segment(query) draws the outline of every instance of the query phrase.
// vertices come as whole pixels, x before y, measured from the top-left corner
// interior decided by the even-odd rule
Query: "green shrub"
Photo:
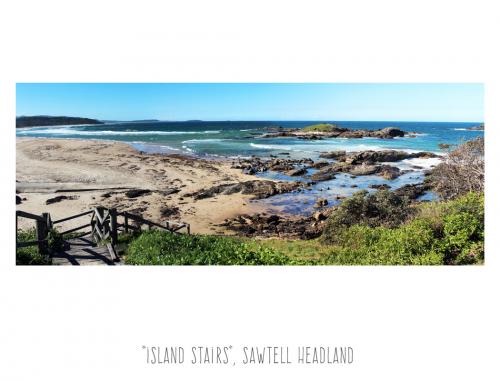
[[[373,227],[381,226],[388,227],[395,227],[406,221],[412,215],[414,210],[410,205],[407,199],[387,190],[380,190],[371,194],[366,191],[361,191],[357,192],[352,196],[344,200],[334,211],[329,218],[322,236],[323,243],[339,243],[344,238],[341,238],[343,230],[357,224]]]
[[[125,260],[126,264],[141,265],[276,265],[299,264],[285,255],[278,253],[271,249],[263,247],[251,247],[240,241],[229,237],[194,235],[180,235],[159,231],[152,231],[143,233],[130,244]]]
[[[43,255],[38,252],[38,246],[35,245],[16,249],[16,265],[46,265],[50,264],[50,259],[47,255]],[[17,241],[20,242],[32,241],[37,239],[35,228],[24,231],[19,231],[17,234]]]
[[[351,264],[368,265],[381,264],[402,265],[477,264],[484,262],[484,195],[476,193],[469,193],[455,200],[423,204],[414,209],[412,219],[395,227],[390,224],[384,224],[384,220],[370,220],[365,212],[356,212],[356,208],[363,210],[366,200],[359,195],[335,212],[328,226],[331,230],[324,233],[320,241],[330,248],[330,253],[322,257],[321,264]],[[348,215],[349,210],[353,215]]]

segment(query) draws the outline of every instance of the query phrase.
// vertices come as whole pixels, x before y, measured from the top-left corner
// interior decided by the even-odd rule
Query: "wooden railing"
[[[51,223],[50,214],[44,213],[41,215],[37,215],[22,211],[16,211],[16,248],[19,248],[33,246],[38,246],[39,253],[44,254],[48,253],[48,234],[50,229]],[[32,241],[18,242],[17,238],[18,224],[18,218],[20,217],[34,220],[36,223],[36,235],[37,239]]]
[[[129,233],[131,231],[140,231],[142,226],[147,225],[148,230],[154,227],[169,231],[173,233],[179,233],[180,230],[185,229],[187,234],[190,234],[190,224],[186,223],[174,222],[170,221],[166,221],[164,225],[159,224],[149,220],[145,219],[140,216],[127,212],[117,213],[117,216],[122,216],[124,221],[125,222],[116,224],[118,228],[125,233]],[[131,221],[135,222],[136,224],[131,224]]]
[[[164,225],[145,219],[143,217],[127,212],[119,212],[114,208],[108,209],[100,206],[91,210],[57,220],[52,221],[49,213],[44,213],[40,216],[22,211],[16,211],[16,248],[38,245],[39,253],[48,253],[48,236],[50,231],[56,225],[75,219],[90,215],[90,222],[73,228],[68,229],[59,233],[63,236],[83,230],[84,231],[72,236],[72,238],[76,238],[89,235],[97,242],[110,239],[112,246],[116,245],[119,232],[127,233],[131,232],[142,231],[142,226],[147,226],[148,230],[153,228],[157,228],[179,234],[182,229],[186,229],[186,233],[190,235],[190,225],[185,223],[166,221]],[[37,240],[24,242],[17,242],[18,222],[19,217],[36,220],[36,230]],[[118,217],[123,218],[123,223],[118,223]]]

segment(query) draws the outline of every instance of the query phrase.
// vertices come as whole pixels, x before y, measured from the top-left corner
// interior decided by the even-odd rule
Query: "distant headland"
[[[24,116],[16,117],[16,128],[26,127],[43,126],[70,125],[95,124],[102,124],[104,123],[96,119],[76,117],[60,116],[49,116],[41,115],[39,116]]]

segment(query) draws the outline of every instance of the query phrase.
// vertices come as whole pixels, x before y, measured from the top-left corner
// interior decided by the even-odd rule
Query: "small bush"
[[[334,211],[329,218],[328,222],[322,236],[322,240],[326,243],[338,243],[343,230],[357,224],[372,227],[382,226],[391,228],[398,226],[407,220],[414,212],[407,199],[387,190],[380,190],[372,194],[365,191],[356,192],[353,196],[344,200]]]
[[[192,235],[178,235],[167,232],[157,231],[152,231],[143,233],[131,243],[127,251],[125,263],[135,265],[276,265],[299,264],[286,256],[266,247],[251,247],[233,238],[214,236]]]
[[[484,192],[484,138],[478,138],[466,142],[446,155],[445,159],[432,171],[431,177],[434,190],[443,200],[452,199],[471,192]]]

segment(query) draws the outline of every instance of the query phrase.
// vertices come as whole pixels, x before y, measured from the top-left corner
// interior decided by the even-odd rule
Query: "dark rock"
[[[128,198],[136,198],[143,195],[150,194],[151,192],[151,190],[145,189],[131,189],[133,190],[126,191],[125,194]]]
[[[308,140],[323,140],[323,137],[316,135],[300,135],[296,137],[299,139]]]
[[[316,161],[318,162],[314,162],[309,166],[310,168],[319,169],[329,165],[330,163],[327,161]]]
[[[321,158],[334,159],[344,158],[346,155],[346,151],[333,151],[329,152],[324,152],[319,155]]]
[[[321,157],[335,159],[342,162],[355,165],[364,163],[369,164],[373,164],[381,162],[393,162],[415,158],[434,158],[439,156],[430,152],[424,152],[410,153],[403,151],[387,150],[377,151],[369,150],[366,151],[346,153],[343,151],[334,151],[320,154]]]
[[[70,196],[60,195],[62,196],[58,196],[46,200],[46,205],[48,205],[59,202],[63,200],[73,200],[77,198],[77,196]]]
[[[164,191],[160,191],[159,193],[164,196],[168,196],[169,195],[178,193],[180,190],[176,188],[169,188]]]
[[[18,205],[22,203],[22,201],[21,197],[16,195],[16,205]]]
[[[328,200],[323,198],[321,198],[316,201],[315,206],[316,208],[320,208],[324,207],[328,205]]]
[[[331,209],[326,209],[315,213],[308,217],[299,218],[295,217],[282,217],[273,215],[269,216],[264,214],[256,214],[251,216],[245,215],[227,220],[221,225],[231,230],[236,232],[240,235],[251,237],[274,237],[289,238],[312,239],[320,236],[326,224],[326,220],[331,213]]]
[[[327,167],[316,172],[311,175],[311,180],[316,181],[326,181],[334,179],[337,172],[330,167]]]
[[[388,165],[376,165],[363,163],[359,165],[357,164],[350,164],[343,162],[335,163],[323,168],[311,175],[311,180],[316,181],[325,181],[334,179],[336,174],[340,172],[344,173],[348,173],[354,176],[376,175],[381,176],[387,179],[392,179],[396,178],[402,174],[399,168]]]
[[[428,191],[431,189],[431,185],[428,183],[423,182],[425,183],[417,184],[410,184],[403,186],[399,188],[394,191],[395,194],[401,197],[406,197],[411,200],[414,200],[423,195]]]
[[[165,206],[160,209],[160,214],[162,218],[178,217],[180,213],[180,211],[178,207],[172,206]]]
[[[285,173],[289,176],[301,176],[307,173],[307,169],[305,168],[296,168],[298,169],[293,169]]]
[[[388,184],[372,184],[368,186],[368,187],[372,189],[380,189],[387,190],[391,188]]]
[[[184,196],[192,197],[196,200],[213,197],[218,194],[222,194],[227,195],[240,192],[243,194],[252,194],[254,199],[260,199],[269,197],[277,194],[286,193],[296,190],[304,186],[304,183],[298,182],[278,182],[267,180],[251,180],[244,182],[225,184],[214,186],[208,189],[203,189],[186,195]]]

